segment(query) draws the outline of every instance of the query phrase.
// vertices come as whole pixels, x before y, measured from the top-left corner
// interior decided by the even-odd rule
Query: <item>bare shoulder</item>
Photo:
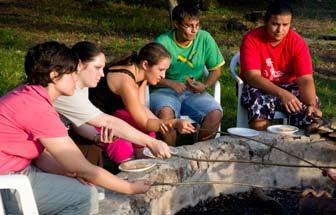
[[[117,91],[121,89],[128,89],[133,88],[137,86],[133,78],[126,74],[122,73],[108,73],[106,79],[107,79],[107,83],[109,87],[112,91]]]

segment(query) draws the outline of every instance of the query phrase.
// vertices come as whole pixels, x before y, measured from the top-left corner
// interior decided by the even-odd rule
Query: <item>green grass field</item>
[[[50,40],[55,40],[66,43],[70,46],[79,41],[86,40],[96,42],[102,46],[109,60],[125,52],[132,50],[137,50],[156,36],[168,30],[170,26],[168,11],[164,8],[157,8],[143,7],[138,4],[129,5],[121,1],[105,1],[105,5],[97,6],[89,6],[86,1],[74,1],[68,0],[60,1],[43,0],[39,1],[7,1],[0,4],[0,96],[24,80],[23,63],[26,50],[34,44]],[[222,86],[222,103],[224,110],[224,118],[222,122],[222,129],[234,126],[236,117],[236,108],[235,83],[230,75],[228,66],[231,58],[238,49],[244,31],[228,31],[226,25],[228,18],[237,18],[250,28],[256,27],[262,22],[253,23],[244,19],[245,12],[264,9],[264,4],[255,5],[247,4],[227,6],[212,4],[209,11],[201,12],[201,20],[202,28],[209,31],[214,37],[218,43],[226,61],[220,81]],[[335,19],[332,19],[336,6],[335,1],[323,1],[323,5],[317,5],[315,0],[303,7],[299,4],[294,6],[298,11],[293,24],[297,31],[309,39],[315,68],[318,71],[323,69],[336,74],[335,69],[336,55],[336,44],[331,42],[326,44],[318,42],[318,34],[335,34]],[[333,106],[336,102],[336,88],[335,81],[322,78],[316,78],[317,91],[322,103],[322,110],[325,115],[333,114],[335,110]]]

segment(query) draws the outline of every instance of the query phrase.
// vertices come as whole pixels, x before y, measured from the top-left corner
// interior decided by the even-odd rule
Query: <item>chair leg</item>
[[[0,214],[3,214],[4,215],[5,213],[4,207],[1,195],[1,190],[0,192]]]
[[[3,175],[5,176],[0,176],[0,189],[14,189],[18,191],[20,198],[22,209],[24,215],[29,215],[33,214],[34,215],[38,214],[38,210],[36,204],[33,192],[31,186],[30,182],[27,176],[23,175]]]

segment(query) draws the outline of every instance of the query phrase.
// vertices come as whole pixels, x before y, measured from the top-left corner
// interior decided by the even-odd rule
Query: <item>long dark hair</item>
[[[148,62],[149,66],[157,65],[161,59],[166,58],[170,58],[170,55],[168,51],[164,46],[160,44],[155,42],[153,42],[146,44],[139,52],[139,53],[135,52],[135,51],[128,54],[107,64],[105,68],[106,69],[107,69],[113,66],[122,65],[127,65],[138,64],[142,61],[146,60]]]
[[[77,71],[78,59],[77,55],[70,50],[65,44],[54,41],[51,41],[39,44],[38,44],[28,50],[25,57],[25,61],[24,66],[27,77],[27,84],[36,85],[40,85],[45,87],[52,82],[50,75],[51,72],[54,71],[58,74],[57,78],[61,77],[65,74],[69,74]]]
[[[102,49],[97,45],[94,43],[87,41],[82,41],[77,43],[72,47],[72,51],[76,53],[81,61],[84,63],[86,63],[92,61],[93,61],[93,59],[101,53],[102,53]]]

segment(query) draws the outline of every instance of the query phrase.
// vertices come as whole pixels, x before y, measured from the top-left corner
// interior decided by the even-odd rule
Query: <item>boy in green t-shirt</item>
[[[208,87],[214,85],[220,76],[221,72],[221,67],[225,62],[215,41],[209,33],[200,29],[198,11],[196,7],[187,3],[182,3],[174,8],[172,14],[174,29],[163,34],[156,38],[156,42],[160,43],[166,47],[170,53],[172,62],[169,69],[167,70],[165,79],[161,80],[159,84],[161,88],[153,90],[150,96],[150,106],[154,113],[161,119],[168,119],[177,118],[181,115],[187,115],[201,126],[203,130],[198,134],[199,140],[211,138],[215,136],[214,131],[217,131],[221,121],[222,115],[222,107],[206,91]],[[176,132],[171,132],[162,138],[170,145],[175,145],[176,137]],[[210,71],[209,75],[205,81],[201,82],[203,71],[205,67]]]

